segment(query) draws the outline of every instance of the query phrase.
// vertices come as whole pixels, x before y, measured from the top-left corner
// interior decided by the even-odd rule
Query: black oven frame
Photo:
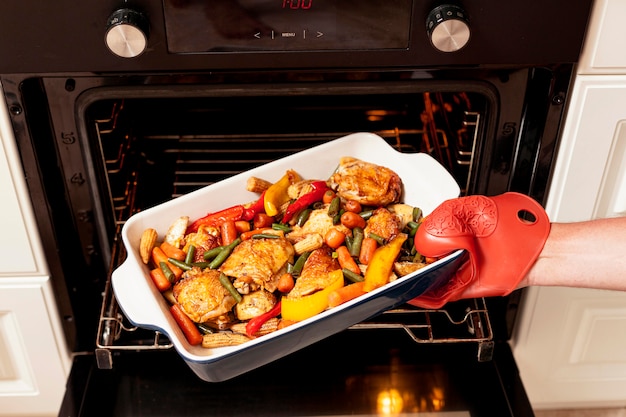
[[[474,179],[468,193],[494,195],[507,191],[517,191],[530,195],[542,203],[546,194],[569,85],[573,72],[573,64],[517,69],[495,69],[360,71],[249,71],[163,75],[133,74],[110,76],[77,75],[3,76],[3,84],[24,168],[53,281],[54,287],[70,348],[76,351],[91,350],[94,338],[92,314],[82,317],[85,311],[95,312],[94,306],[100,298],[110,262],[114,234],[104,235],[97,230],[114,230],[115,226],[108,207],[102,207],[103,191],[100,157],[88,139],[92,134],[82,119],[86,108],[97,100],[121,98],[216,97],[223,96],[246,97],[264,95],[315,95],[389,93],[409,91],[472,91],[486,96],[491,116],[482,126],[472,175]],[[514,319],[506,306],[504,332],[496,337],[505,338],[510,334]],[[511,298],[514,306],[518,301],[518,295]]]

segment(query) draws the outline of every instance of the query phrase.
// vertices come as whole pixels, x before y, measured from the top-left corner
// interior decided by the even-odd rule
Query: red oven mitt
[[[534,199],[522,194],[509,192],[493,197],[476,195],[447,200],[426,217],[415,235],[415,246],[419,253],[428,257],[438,257],[446,255],[457,249],[465,249],[470,257],[447,283],[438,288],[429,289],[426,293],[408,302],[418,307],[435,309],[441,307],[448,302],[464,298],[482,297],[507,295],[514,290],[530,269],[541,252],[550,230],[550,222],[544,209]]]

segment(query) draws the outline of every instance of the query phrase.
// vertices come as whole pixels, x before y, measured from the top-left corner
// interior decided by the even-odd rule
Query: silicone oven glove
[[[433,288],[408,303],[416,306],[434,309],[442,307],[446,302],[467,298],[507,295],[515,289],[533,265],[542,250],[550,230],[550,222],[544,209],[534,199],[522,194],[509,192],[493,197],[476,195],[447,200],[426,217],[415,235],[415,246],[419,253],[428,257],[439,257],[444,256],[458,249],[466,250],[469,258],[449,281],[438,288]]]

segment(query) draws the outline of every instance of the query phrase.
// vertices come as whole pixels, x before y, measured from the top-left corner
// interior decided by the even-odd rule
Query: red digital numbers
[[[284,9],[305,10],[311,9],[313,0],[283,0],[282,4],[282,8]]]

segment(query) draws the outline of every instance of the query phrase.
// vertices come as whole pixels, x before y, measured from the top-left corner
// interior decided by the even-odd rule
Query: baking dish
[[[176,350],[198,377],[206,381],[216,382],[229,379],[282,357],[362,321],[405,303],[430,288],[447,282],[464,260],[463,251],[458,251],[428,266],[347,303],[285,328],[237,346],[211,349],[190,345],[169,312],[168,303],[152,283],[147,266],[142,263],[138,252],[141,233],[148,227],[155,228],[163,235],[173,220],[185,214],[193,220],[230,206],[255,200],[259,196],[246,190],[245,185],[248,178],[254,176],[275,182],[289,169],[294,169],[304,178],[327,179],[335,169],[341,156],[350,156],[391,168],[402,178],[404,186],[403,202],[420,207],[426,215],[446,199],[457,197],[460,191],[454,179],[436,160],[424,153],[399,153],[379,136],[369,133],[354,133],[250,170],[138,213],[130,217],[122,229],[122,239],[128,254],[127,259],[112,273],[112,286],[119,305],[130,322],[136,326],[160,331],[169,337]]]

